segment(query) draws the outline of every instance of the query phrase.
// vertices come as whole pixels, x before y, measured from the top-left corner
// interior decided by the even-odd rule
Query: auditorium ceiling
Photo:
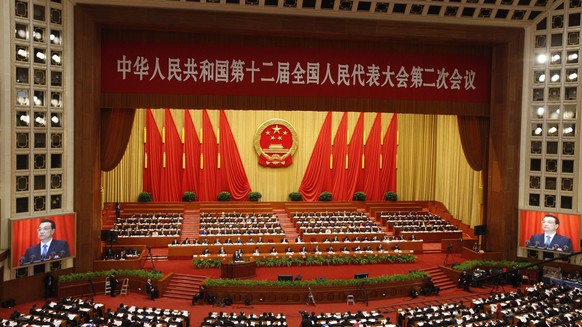
[[[399,21],[487,26],[525,27],[537,22],[536,19],[543,17],[542,13],[562,5],[563,1],[559,0],[386,0],[72,0],[76,3],[102,4],[136,6],[167,8],[259,13],[321,17],[349,18],[394,21]],[[577,2],[579,7],[582,0],[564,0],[572,2]]]

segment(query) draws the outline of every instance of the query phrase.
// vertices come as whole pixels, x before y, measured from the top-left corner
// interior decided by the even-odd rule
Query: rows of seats
[[[526,295],[520,290],[496,294],[481,298],[475,298],[469,306],[465,306],[462,302],[403,309],[399,309],[397,316],[399,326],[432,326],[455,325],[490,326],[552,326],[582,324],[582,290],[578,288],[569,288],[565,286],[557,286],[541,282],[527,289]]]
[[[352,326],[356,327],[371,326],[397,326],[390,323],[390,318],[383,315],[379,312],[374,310],[367,312],[369,311],[358,311],[353,313],[349,311],[341,313],[342,312],[330,312],[317,314],[314,312],[309,313],[305,312],[301,312],[302,318],[302,322],[301,326],[308,325],[326,327],[333,327]],[[308,323],[304,324],[306,320]]]
[[[120,237],[151,237],[174,236],[179,236],[181,233],[182,221],[183,219],[181,215],[174,213],[170,213],[166,214],[162,213],[156,214],[135,214],[130,217],[117,219],[112,229]]]
[[[184,310],[165,309],[153,307],[136,307],[138,306],[120,304],[110,318],[115,326],[127,326],[132,325],[135,323],[142,325],[148,324],[152,326],[156,326],[160,324],[170,327],[189,327],[190,323],[190,315],[188,311]]]
[[[458,227],[443,219],[439,216],[435,215],[430,212],[410,212],[405,214],[401,213],[389,212],[391,213],[380,213],[381,220],[387,224],[390,230],[398,230],[404,232],[421,232],[444,231],[457,231]]]
[[[254,237],[237,236],[237,238],[233,240],[233,237],[214,237],[212,238],[208,237],[194,238],[191,240],[187,238],[181,241],[175,239],[169,246],[184,245],[206,246],[211,245],[222,245],[261,244],[272,244],[277,243],[273,238],[263,239],[262,235],[256,238],[256,241]],[[278,242],[283,243],[289,243],[285,237],[278,239]]]
[[[297,213],[291,218],[294,224],[300,234],[335,234],[354,233],[358,234],[375,233],[381,232],[380,227],[364,213],[359,211],[345,211],[343,212],[335,212],[329,213],[323,212],[301,213]]]
[[[286,317],[283,313],[275,314],[271,312],[266,312],[259,314],[246,314],[243,312],[238,313],[210,312],[208,314],[201,323],[200,327],[209,326],[230,326],[237,327],[260,326],[287,326],[287,322]]]
[[[200,220],[200,235],[206,236],[207,235],[268,235],[285,234],[278,219],[275,214],[263,213],[223,213],[218,214],[202,213]]]
[[[94,324],[96,325],[104,319],[103,308],[103,304],[98,303],[88,300],[77,299],[68,297],[57,301],[47,301],[40,307],[33,305],[27,314],[15,311],[10,315],[9,319],[2,319],[0,322],[3,326],[52,326],[56,327],[63,326],[79,326],[85,324]]]

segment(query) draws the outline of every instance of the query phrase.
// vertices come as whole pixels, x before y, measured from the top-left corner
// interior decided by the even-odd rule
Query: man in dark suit
[[[115,272],[111,274],[109,278],[110,288],[111,289],[110,294],[111,297],[115,297],[116,295],[116,290],[119,284],[119,283],[117,279],[116,274]]]
[[[146,294],[148,294],[152,300],[153,300],[158,297],[158,291],[153,284],[151,280],[151,279],[148,278],[146,285]]]
[[[63,240],[56,240],[52,238],[56,230],[56,225],[54,221],[46,219],[41,221],[37,230],[40,243],[32,246],[27,249],[24,255],[24,260],[20,259],[22,263],[31,263],[37,261],[49,260],[62,258],[70,256],[70,253],[67,241]]]
[[[537,247],[556,250],[571,253],[573,250],[573,248],[571,239],[565,236],[558,234],[557,230],[559,226],[559,220],[555,215],[546,214],[542,220],[542,228],[544,231],[544,233],[536,234],[532,235],[528,243],[528,246],[533,247]]]

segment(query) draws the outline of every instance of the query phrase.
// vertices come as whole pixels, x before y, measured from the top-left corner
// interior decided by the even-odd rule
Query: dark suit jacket
[[[572,252],[573,248],[571,239],[565,236],[559,234],[555,234],[549,246],[550,249],[555,245],[560,248],[566,252]],[[532,235],[529,241],[529,246],[534,247],[537,241],[539,245],[538,247],[543,247],[545,242],[544,237],[544,233],[536,234]],[[567,246],[567,250],[564,249],[565,246]]]
[[[50,246],[47,250],[47,258],[44,258],[44,260],[51,259],[69,257],[70,253],[67,241],[63,240],[57,240],[53,239]],[[28,248],[25,253],[24,258],[24,263],[26,264],[41,260],[41,244],[39,243]],[[34,254],[34,260],[31,258]]]

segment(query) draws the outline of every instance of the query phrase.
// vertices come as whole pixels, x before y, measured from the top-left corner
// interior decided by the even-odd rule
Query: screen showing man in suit
[[[555,216],[550,214],[546,214],[541,221],[543,233],[533,234],[527,243],[528,247],[544,248],[544,249],[567,252],[569,253],[573,251],[573,246],[572,241],[569,237],[559,234],[558,231],[560,224],[559,219]]]
[[[69,257],[70,255],[69,247],[67,241],[54,239],[53,236],[56,230],[56,224],[53,220],[47,219],[42,219],[37,229],[38,237],[40,243],[34,245],[26,249],[23,262],[21,264],[33,263],[38,261],[51,260]]]

